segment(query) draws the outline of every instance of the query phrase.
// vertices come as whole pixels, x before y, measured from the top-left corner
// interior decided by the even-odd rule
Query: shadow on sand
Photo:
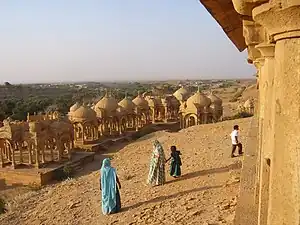
[[[122,208],[121,212],[123,212],[140,207],[140,206],[152,203],[156,203],[161,202],[167,200],[178,198],[178,197],[186,195],[191,193],[198,192],[206,190],[214,189],[223,187],[221,186],[223,185],[218,185],[216,186],[209,186],[197,188],[180,192],[170,195],[164,196],[160,196],[149,200],[144,202],[137,203],[133,205]]]
[[[228,172],[231,170],[234,170],[241,169],[242,165],[241,161],[237,161],[237,162],[224,167],[210,169],[193,172],[182,175],[181,177],[173,180],[167,181],[166,184],[174,183],[179,181],[186,180],[194,178],[201,176],[205,176],[205,175],[221,173]]]
[[[219,185],[215,186],[209,186],[197,188],[180,192],[171,195],[165,196],[160,196],[149,200],[144,202],[137,203],[131,206],[129,206],[122,208],[121,212],[123,212],[127,211],[131,209],[137,208],[141,206],[146,204],[153,203],[161,202],[167,200],[172,199],[195,192],[203,191],[205,190],[221,188],[222,186],[223,185]],[[242,165],[240,161],[237,161],[237,162],[224,167],[205,170],[189,173],[177,179],[172,180],[165,183],[168,184],[173,183],[179,181],[186,180],[210,174],[229,172],[231,170],[235,170],[240,169]]]

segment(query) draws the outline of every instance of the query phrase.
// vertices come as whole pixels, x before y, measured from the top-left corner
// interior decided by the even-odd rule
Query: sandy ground
[[[241,126],[241,140],[247,145],[247,133],[251,118],[234,121],[228,121],[216,124],[202,125],[188,128],[177,133],[158,132],[150,134],[126,146],[117,152],[113,150],[105,155],[97,155],[94,163],[89,165],[74,178],[60,183],[47,186],[39,190],[23,192],[8,201],[9,205],[9,211],[0,217],[0,225],[33,225],[37,224],[52,225],[57,224],[62,225],[93,224],[97,225],[114,224],[197,224],[201,225],[226,224],[232,224],[236,205],[236,199],[239,190],[240,158],[230,159],[231,144],[229,136],[233,125],[237,123]],[[179,179],[174,179],[169,176],[167,170],[167,183],[163,186],[153,188],[146,185],[149,161],[152,149],[152,142],[156,139],[160,140],[164,147],[166,155],[170,154],[169,149],[170,145],[176,145],[182,153],[182,170],[183,176]],[[103,157],[113,157],[112,163],[117,169],[122,185],[121,194],[122,212],[114,215],[106,216],[102,215],[99,185],[99,170]]]

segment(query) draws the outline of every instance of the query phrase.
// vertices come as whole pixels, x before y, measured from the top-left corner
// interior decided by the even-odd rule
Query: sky
[[[254,68],[246,62],[246,52],[240,53],[227,37],[221,28],[201,4],[198,0],[53,0],[0,0],[0,83],[7,81],[13,83],[79,81],[158,80],[175,79],[248,78],[253,77]]]

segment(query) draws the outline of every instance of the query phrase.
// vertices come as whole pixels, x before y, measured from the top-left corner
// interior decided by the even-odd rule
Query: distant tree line
[[[27,98],[8,98],[0,101],[0,119],[1,121],[9,117],[14,120],[22,121],[27,119],[27,113],[33,114],[34,113],[44,113],[54,111],[58,111],[63,114],[66,114],[71,106],[76,102],[94,102],[98,100],[105,95],[105,90],[100,91],[94,88],[82,88],[80,91],[74,92],[70,90],[70,94],[58,96],[36,95],[31,95]],[[129,97],[133,98],[140,92],[141,94],[152,89],[152,84],[145,84],[135,83],[121,88],[111,88],[107,87],[107,90],[119,101],[124,98],[125,94]]]

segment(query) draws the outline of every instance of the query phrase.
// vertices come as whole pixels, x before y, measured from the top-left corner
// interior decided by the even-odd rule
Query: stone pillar
[[[259,225],[267,225],[268,208],[269,200],[269,189],[270,167],[272,157],[272,153],[274,146],[274,132],[273,125],[274,120],[275,110],[275,102],[273,98],[274,76],[275,71],[274,68],[274,61],[275,45],[273,44],[263,43],[256,46],[256,47],[261,53],[264,59],[264,65],[261,72],[262,76],[261,82],[260,97],[263,101],[262,105],[263,107],[263,117],[261,145],[261,155],[260,166],[259,195],[258,218]]]
[[[262,89],[263,85],[259,85],[259,108],[257,112],[258,116],[259,125],[258,134],[258,145],[257,154],[256,173],[256,177],[255,196],[255,203],[259,204],[259,199],[260,179],[260,167],[261,161],[262,155],[261,157],[262,147],[262,133],[264,117],[264,93]],[[264,58],[259,58],[254,61],[254,64],[257,70],[259,82],[260,84],[264,81],[265,78],[263,74]]]
[[[275,104],[274,129],[275,140],[271,165],[269,194],[268,225],[281,225],[285,224],[292,225],[298,225],[300,221],[300,187],[300,183],[299,179],[300,175],[300,134],[300,68],[299,70],[300,60],[300,2],[295,0],[274,0],[257,7],[253,9],[253,19],[264,26],[275,42],[275,68],[274,91]]]
[[[35,166],[36,168],[40,168],[40,160],[39,145],[38,139],[39,138],[35,137],[35,153],[36,151],[35,158]]]

